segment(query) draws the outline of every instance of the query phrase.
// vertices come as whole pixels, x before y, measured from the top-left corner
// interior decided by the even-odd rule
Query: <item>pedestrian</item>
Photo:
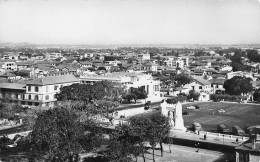
[[[206,140],[206,134],[204,134],[204,140]]]
[[[199,143],[198,143],[194,145],[196,146],[194,147],[197,147],[196,153],[197,151],[199,154]]]

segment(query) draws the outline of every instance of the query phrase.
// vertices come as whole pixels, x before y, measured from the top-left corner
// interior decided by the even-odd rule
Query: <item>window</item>
[[[199,89],[202,89],[202,86],[199,86]]]
[[[28,95],[28,99],[31,100],[31,95]]]
[[[31,86],[28,86],[28,91],[31,91]]]
[[[25,105],[25,101],[22,101],[21,104],[24,105]]]
[[[54,87],[54,90],[57,90],[58,88],[58,86],[56,84]]]
[[[39,103],[35,103],[35,106],[39,106]]]
[[[38,92],[39,90],[38,86],[35,86],[35,92]]]
[[[32,102],[28,102],[28,105],[31,106],[32,106]]]
[[[46,95],[45,98],[45,100],[49,100],[49,95]]]
[[[54,94],[53,98],[56,99],[57,99],[57,94]]]
[[[38,100],[38,95],[35,95],[35,100]]]

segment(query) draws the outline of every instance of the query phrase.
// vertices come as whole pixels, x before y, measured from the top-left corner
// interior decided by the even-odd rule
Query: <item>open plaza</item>
[[[224,123],[231,131],[231,127],[237,125],[244,129],[245,126],[249,126],[258,125],[260,122],[260,105],[256,104],[242,104],[238,103],[216,102],[192,102],[194,103],[183,104],[183,111],[185,111],[189,112],[189,115],[183,115],[185,127],[189,127],[193,124],[191,123],[197,122],[201,124],[203,129],[204,130],[209,131],[213,131],[217,129],[217,124]],[[197,105],[201,108],[197,109],[187,109],[187,107],[192,105]],[[222,109],[226,112],[222,113],[217,112],[221,109]]]

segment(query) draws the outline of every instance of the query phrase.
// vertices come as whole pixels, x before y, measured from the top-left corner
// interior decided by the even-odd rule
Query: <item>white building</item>
[[[79,83],[80,81],[73,75],[61,75],[57,76],[51,76],[40,78],[33,80],[27,82],[26,87],[26,92],[24,96],[24,100],[21,105],[36,106],[49,106],[51,107],[55,105],[57,101],[56,96],[56,94],[60,92],[60,88],[64,86],[68,86],[75,83]]]
[[[150,60],[150,54],[146,53],[148,54],[139,54],[137,55],[138,59],[143,61],[144,60]]]
[[[186,88],[190,90],[193,90],[200,93],[203,92],[211,93],[212,92],[211,83],[207,80],[206,80],[201,76],[193,76],[194,80],[190,83],[183,86],[183,88]]]
[[[148,94],[148,98],[159,97],[160,97],[160,81],[154,80],[152,76],[153,75],[140,73],[132,72],[115,72],[113,73],[108,73],[104,75],[85,74],[80,76],[81,83],[91,83],[99,81],[106,80],[111,81],[116,83],[120,83],[121,85],[126,87],[126,90],[129,90],[131,87],[136,88],[140,87],[144,87],[146,91]]]
[[[60,53],[47,53],[46,55],[46,59],[49,60],[58,59],[56,58],[62,57],[62,54]]]
[[[4,61],[0,62],[0,68],[5,70],[9,70],[16,71],[17,69],[17,67],[16,62],[12,61]]]

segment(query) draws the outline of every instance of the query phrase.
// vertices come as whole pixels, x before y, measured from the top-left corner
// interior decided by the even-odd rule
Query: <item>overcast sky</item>
[[[144,44],[231,44],[244,43],[248,44],[255,43],[260,43],[260,2],[257,0],[0,0],[0,42],[24,42],[42,44],[62,44]]]

